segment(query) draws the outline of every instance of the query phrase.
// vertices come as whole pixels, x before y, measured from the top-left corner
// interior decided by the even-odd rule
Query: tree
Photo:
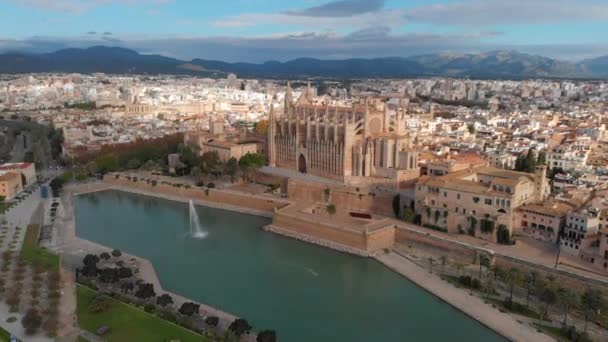
[[[199,313],[200,305],[192,302],[186,302],[181,305],[181,306],[178,311],[181,314],[190,317],[194,315]]]
[[[127,267],[122,267],[118,268],[118,276],[120,279],[124,279],[129,278],[133,276],[133,273],[131,269]]]
[[[111,255],[116,258],[120,257],[122,254],[120,250],[116,249],[114,249],[113,251],[112,249]]]
[[[547,155],[545,151],[540,151],[537,156],[536,164],[539,165],[546,165],[547,161],[546,156],[547,158]]]
[[[134,286],[132,282],[128,281],[121,284],[121,290],[123,293],[127,293],[132,291],[134,288]]]
[[[209,316],[205,318],[205,323],[210,326],[215,327],[219,324],[219,318],[216,316]]]
[[[581,305],[584,312],[585,323],[584,326],[584,332],[587,333],[587,326],[588,320],[598,315],[600,311],[606,307],[606,302],[601,291],[596,289],[588,288],[581,297]]]
[[[100,270],[99,275],[99,280],[104,283],[114,283],[118,282],[119,278],[118,269],[112,268],[105,268]]]
[[[263,135],[267,135],[268,133],[268,120],[259,120],[255,125],[255,132],[258,134]]]
[[[210,151],[204,153],[201,157],[201,170],[203,174],[216,174],[221,173],[222,168],[222,164],[221,160],[217,151]]]
[[[276,332],[272,330],[262,330],[258,335],[256,339],[257,342],[275,342],[277,341]]]
[[[490,260],[488,256],[484,255],[480,254],[482,255],[479,255],[479,272],[478,277],[480,284],[482,280],[482,266],[488,267],[490,263]]]
[[[505,281],[509,284],[509,296],[508,301],[509,305],[511,305],[513,301],[513,296],[514,288],[516,284],[520,283],[521,279],[521,274],[519,270],[515,268],[512,268],[507,272],[502,273],[502,279]]]
[[[157,298],[156,302],[159,306],[164,307],[165,307],[168,305],[172,305],[174,302],[172,298],[169,294],[165,293],[158,297]]]
[[[401,208],[400,199],[400,195],[398,194],[393,197],[392,206],[395,217],[399,218],[400,214],[400,206]]]
[[[83,276],[93,277],[97,276],[98,272],[97,264],[98,264],[100,260],[99,256],[92,254],[88,254],[83,258],[83,262],[84,266],[81,270],[81,274],[85,275]]]
[[[156,293],[155,293],[153,284],[149,283],[141,283],[143,284],[139,284],[139,286],[137,290],[134,295],[138,298],[145,299],[151,298],[156,296]]]
[[[238,172],[239,164],[236,158],[232,157],[224,164],[224,174],[228,175],[232,181],[230,182],[234,182],[234,178],[237,172]]]
[[[433,266],[436,261],[435,260],[433,257],[431,257],[427,258],[427,259],[429,263],[430,268],[430,272],[432,275],[433,271]]]
[[[334,215],[336,212],[336,208],[334,204],[331,203],[327,205],[326,208],[327,213],[331,214],[329,215]]]
[[[133,170],[134,169],[138,169],[142,164],[142,163],[139,159],[135,158],[128,160],[126,167],[127,165],[127,169]]]
[[[249,177],[250,177],[253,172],[254,178],[255,183],[255,171],[263,167],[266,163],[265,157],[258,153],[248,153],[240,158],[239,162],[239,166],[244,173]]]
[[[404,207],[403,210],[403,215],[402,219],[407,222],[409,223],[413,223],[416,217],[416,215],[414,211],[410,208],[408,207]]]
[[[191,176],[194,177],[197,182],[201,180],[200,179],[202,175],[202,171],[200,167],[196,166],[195,166],[191,168],[190,173]]]
[[[110,254],[106,252],[102,252],[100,255],[100,258],[106,261],[110,259],[111,258]]]
[[[545,304],[545,308],[543,310],[541,314],[541,320],[545,317],[547,316],[549,309],[550,306],[557,302],[558,297],[556,291],[552,285],[553,284],[548,284],[548,286],[545,286],[543,290],[540,292],[539,297],[540,301],[544,303]]]
[[[42,324],[42,318],[36,309],[31,308],[27,312],[22,319],[21,323],[24,328],[27,335],[33,335],[37,333]]]
[[[475,134],[475,125],[473,124],[468,124],[467,127],[469,133],[471,134]]]
[[[104,155],[106,156],[101,156],[96,158],[95,161],[99,173],[104,174],[110,172],[114,172],[118,170],[119,168],[119,162],[117,157],[113,155]]]
[[[248,333],[252,328],[248,321],[242,318],[238,318],[233,321],[230,325],[228,329],[228,330],[232,332],[238,337],[239,337],[245,333]]]
[[[557,299],[560,306],[564,314],[564,318],[562,324],[563,326],[567,326],[567,318],[568,314],[573,306],[578,302],[578,298],[575,292],[568,288],[562,287],[557,288]]]
[[[529,299],[531,294],[532,294],[537,282],[538,278],[538,273],[534,271],[532,271],[524,274],[523,283],[526,290],[526,307],[530,306],[529,305]]]
[[[90,161],[85,165],[85,169],[88,174],[91,175],[95,175],[98,171],[97,165],[94,161]]]

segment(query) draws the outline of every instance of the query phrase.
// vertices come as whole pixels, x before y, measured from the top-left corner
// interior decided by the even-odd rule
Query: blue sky
[[[263,0],[0,0],[0,51],[14,50],[45,52],[67,47],[85,47],[93,45],[125,46],[146,53],[156,53],[184,59],[198,58],[258,62],[268,60],[283,60],[299,57],[335,58],[401,56],[430,53],[473,53],[501,49],[511,49],[563,59],[574,60],[608,54],[608,0],[326,0],[295,0],[287,1]]]

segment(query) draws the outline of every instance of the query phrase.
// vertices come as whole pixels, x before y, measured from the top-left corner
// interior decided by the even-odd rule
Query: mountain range
[[[49,53],[39,54],[12,52],[0,54],[0,73],[31,73],[42,72],[140,74],[175,74],[209,76],[219,76],[234,73],[242,77],[280,78],[301,77],[362,78],[388,78],[442,76],[456,77],[487,78],[608,78],[608,56],[599,57],[578,62],[570,62],[512,51],[497,51],[475,54],[434,54],[406,57],[394,57],[367,59],[324,60],[309,58],[301,58],[285,62],[269,61],[261,64],[247,63],[230,63],[219,61],[196,59],[188,61],[157,55],[141,54],[135,51],[118,47],[96,46],[84,49],[71,48]]]

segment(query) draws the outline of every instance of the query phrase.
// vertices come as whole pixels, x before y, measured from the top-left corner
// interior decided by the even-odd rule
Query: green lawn
[[[103,312],[99,313],[90,313],[88,305],[96,295],[95,291],[78,284],[77,291],[77,313],[79,325],[83,329],[94,333],[100,326],[108,326],[111,330],[104,338],[108,341],[154,341],[163,342],[171,340],[178,340],[182,342],[193,341],[200,341],[210,342],[210,340],[193,332],[149,314],[133,306],[111,299],[111,303],[110,308]]]
[[[58,270],[60,266],[60,260],[59,256],[44,249],[38,246],[38,241],[40,226],[38,225],[28,225],[21,253],[21,257],[28,262],[34,264],[38,263],[51,270]]]
[[[0,327],[0,342],[10,342],[10,333],[7,332],[7,331]]]

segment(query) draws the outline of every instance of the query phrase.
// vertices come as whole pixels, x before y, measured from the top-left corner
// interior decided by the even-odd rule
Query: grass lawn
[[[562,341],[566,342],[569,341],[564,335],[561,329],[557,327],[553,327],[540,324],[537,323],[533,323],[534,327],[548,335],[552,336],[553,337],[557,340],[561,342]]]
[[[539,313],[530,308],[525,307],[525,305],[514,302],[514,307],[510,309],[506,307],[502,300],[497,299],[485,296],[483,300],[495,305],[495,306],[503,311],[509,312],[520,315],[530,318],[535,319],[540,319]],[[546,317],[542,320],[550,322],[550,320]]]
[[[78,321],[81,328],[94,333],[100,326],[106,326],[110,328],[110,332],[103,337],[108,341],[154,341],[163,342],[171,340],[178,340],[182,342],[193,341],[201,341],[210,342],[212,341],[193,332],[149,314],[135,307],[110,298],[111,304],[109,308],[105,311],[100,313],[92,313],[89,309],[89,304],[97,293],[93,290],[78,284],[77,291],[77,311]]]
[[[10,333],[7,332],[7,331],[0,327],[0,342],[10,342]]]
[[[28,225],[21,252],[21,256],[24,260],[33,264],[39,263],[49,270],[59,270],[60,264],[60,260],[59,256],[44,249],[38,246],[38,241],[40,226],[38,225]]]

